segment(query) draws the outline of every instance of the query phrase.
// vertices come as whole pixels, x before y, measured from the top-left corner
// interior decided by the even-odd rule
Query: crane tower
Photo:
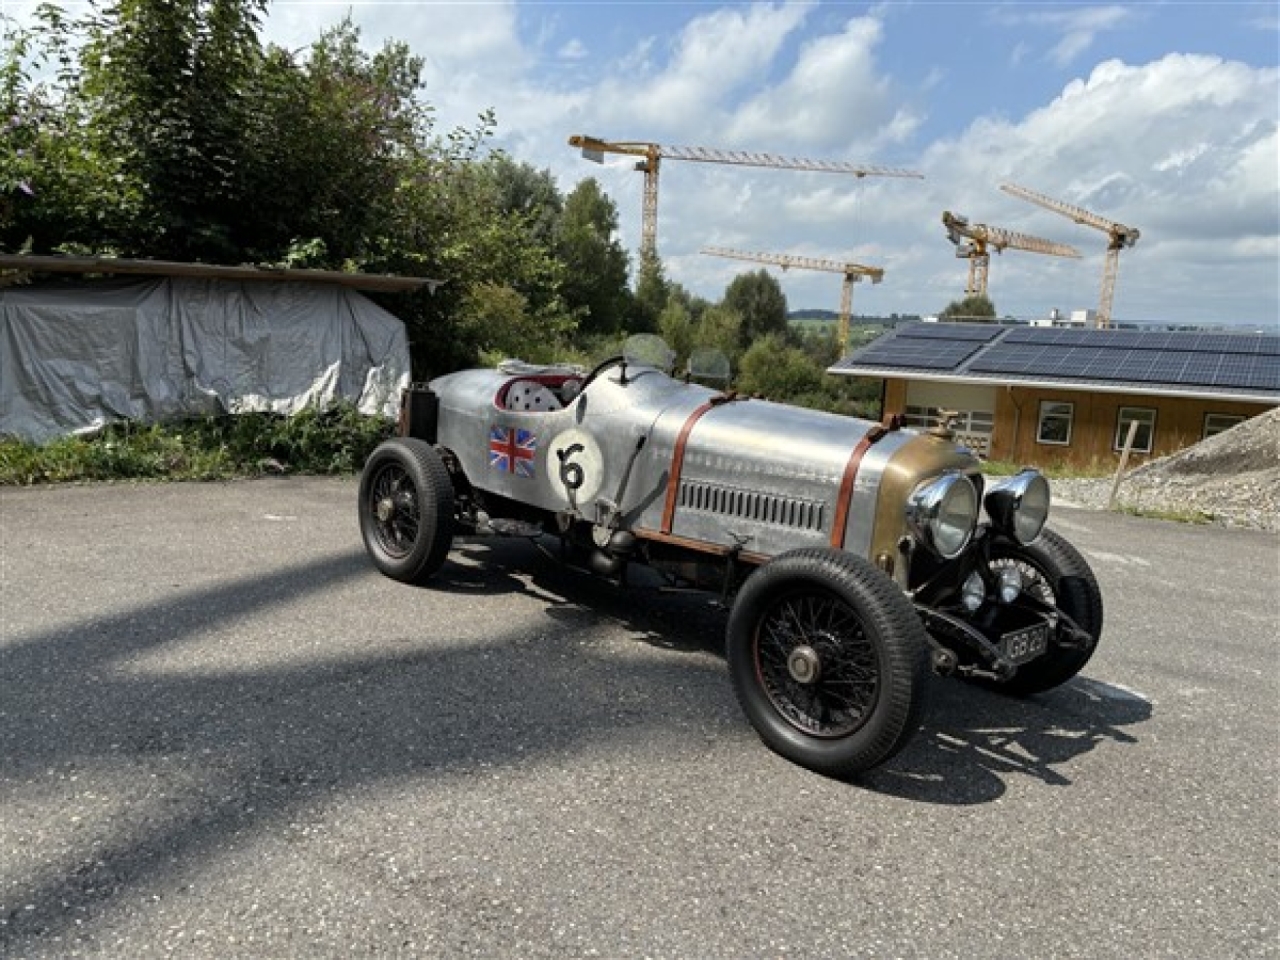
[[[841,352],[847,348],[849,336],[853,284],[867,277],[874,284],[880,283],[884,274],[883,269],[847,262],[785,254],[746,252],[714,247],[704,247],[700,252],[704,254],[776,265],[785,270],[791,268],[825,271],[843,274],[841,303],[837,338]]]
[[[993,226],[972,223],[965,217],[944,210],[942,220],[952,243],[956,245],[956,257],[969,259],[969,274],[966,289],[966,295],[986,296],[990,249],[1000,253],[1007,249],[1021,250],[1054,256],[1080,258],[1079,252],[1071,246]]]
[[[1118,270],[1119,251],[1125,247],[1134,247],[1141,233],[1137,228],[1114,222],[1075,205],[1051,198],[1015,184],[1000,184],[1000,190],[1060,214],[1076,222],[1099,230],[1107,234],[1108,242],[1104,264],[1100,303],[1095,325],[1100,328],[1110,327],[1113,300]]]
[[[917,172],[894,168],[861,165],[844,162],[785,157],[767,153],[726,150],[702,147],[662,145],[648,142],[610,141],[582,134],[569,137],[569,145],[580,149],[583,156],[595,162],[603,162],[604,154],[609,153],[636,157],[635,170],[644,173],[644,193],[641,254],[646,257],[656,256],[659,167],[663,159],[760,167],[850,174],[860,179],[867,176],[878,176],[923,179],[923,175]]]

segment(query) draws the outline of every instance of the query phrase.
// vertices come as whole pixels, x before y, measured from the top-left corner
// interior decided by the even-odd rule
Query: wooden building
[[[914,323],[902,325],[829,368],[833,374],[883,380],[883,415],[900,415],[907,426],[924,428],[937,424],[940,411],[953,411],[955,427],[962,440],[988,459],[1040,466],[1112,467],[1119,459],[1132,423],[1136,422],[1130,463],[1173,453],[1280,404],[1280,335],[1257,333],[1119,330],[1086,330],[965,323]]]

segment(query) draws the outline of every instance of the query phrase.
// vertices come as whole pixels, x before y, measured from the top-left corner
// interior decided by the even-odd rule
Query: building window
[[[1040,401],[1037,442],[1042,444],[1069,445],[1071,440],[1074,407],[1074,403],[1055,401]]]
[[[1231,415],[1209,413],[1205,415],[1202,440],[1216,435],[1244,421],[1245,417],[1241,415]]]
[[[962,433],[993,433],[994,414],[987,411],[970,411],[958,410],[952,422],[955,430]],[[928,429],[939,425],[941,421],[940,408],[907,405],[904,410],[903,421],[904,426],[922,429]]]
[[[1123,451],[1129,432],[1131,423],[1138,423],[1131,450],[1138,453],[1150,453],[1153,448],[1153,440],[1156,411],[1152,408],[1121,407],[1118,413],[1115,437],[1113,449],[1118,452]]]
[[[903,426],[925,429],[935,426],[937,422],[936,408],[907,405],[904,410]]]

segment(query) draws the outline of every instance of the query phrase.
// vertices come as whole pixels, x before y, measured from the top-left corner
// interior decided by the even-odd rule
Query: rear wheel
[[[451,478],[438,452],[426,442],[411,438],[394,438],[379,445],[369,457],[361,477],[359,496],[359,516],[362,536],[367,550],[378,569],[387,576],[403,582],[420,583],[436,572],[444,563],[452,542],[455,503]]]
[[[1051,645],[1044,655],[1020,667],[1012,679],[997,685],[999,689],[1018,695],[1032,694],[1054,688],[1075,676],[1091,658],[1103,626],[1103,603],[1097,581],[1086,561],[1072,545],[1051,530],[1045,530],[1033,544],[1024,546],[1006,539],[997,540],[990,548],[990,564],[993,571],[1012,566],[1022,574],[1023,589],[1037,599],[1062,611],[1077,625],[1094,637],[1095,644],[1087,649]]]
[[[734,605],[728,625],[727,658],[733,685],[741,706],[762,740],[773,750],[796,763],[825,774],[846,778],[884,762],[904,745],[919,725],[922,687],[927,670],[927,639],[917,613],[895,583],[860,557],[831,549],[808,549],[785,554],[767,563],[748,578]]]

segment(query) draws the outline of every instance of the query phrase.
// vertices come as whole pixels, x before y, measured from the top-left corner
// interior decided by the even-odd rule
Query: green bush
[[[219,480],[269,473],[342,474],[357,472],[372,449],[395,430],[392,420],[364,415],[348,402],[321,409],[309,408],[291,417],[262,413],[217,416],[164,424],[142,425],[129,422],[114,424],[91,436],[66,436],[41,445],[15,439],[0,439],[0,485],[23,485],[47,483],[147,479],[188,480]]]

